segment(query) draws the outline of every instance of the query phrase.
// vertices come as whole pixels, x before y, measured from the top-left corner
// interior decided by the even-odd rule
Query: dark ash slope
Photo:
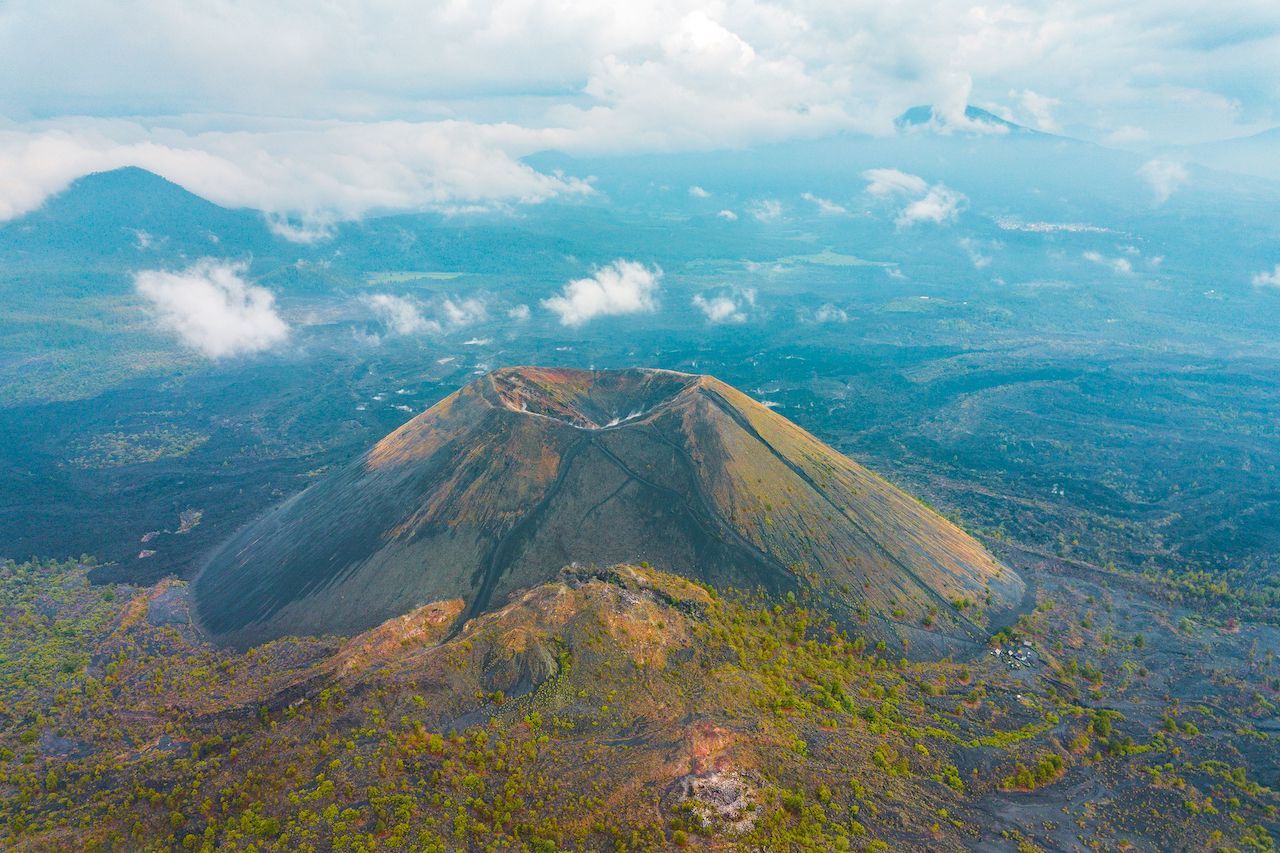
[[[387,437],[354,463],[297,495],[245,528],[217,551],[194,583],[199,622],[215,639],[242,645],[292,633],[357,633],[429,601],[462,598],[465,620],[501,604],[511,593],[548,581],[566,564],[646,563],[723,587],[762,587],[772,592],[807,591],[875,637],[910,637],[917,650],[939,647],[940,640],[982,638],[988,618],[1019,603],[1023,583],[962,531],[791,423],[714,378],[654,370],[587,371],[511,367],[468,385]]]

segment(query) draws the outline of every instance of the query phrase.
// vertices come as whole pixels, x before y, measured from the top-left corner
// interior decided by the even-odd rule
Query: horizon
[[[1280,67],[1260,60],[1280,54],[1280,10],[1241,1],[1209,12],[1198,4],[1115,7],[1084,0],[1044,8],[1036,4],[901,6],[862,13],[847,7],[744,0],[729,4],[678,2],[624,11],[572,4],[488,4],[454,8],[346,6],[295,14],[293,4],[185,4],[182,13],[145,0],[114,8],[87,3],[57,7],[24,0],[0,8],[0,74],[21,84],[0,95],[0,169],[11,178],[0,189],[0,222],[30,212],[82,174],[135,164],[227,206],[250,207],[310,224],[360,219],[372,212],[528,205],[590,192],[582,176],[547,173],[527,166],[528,156],[557,150],[576,157],[731,150],[849,134],[892,136],[897,119],[913,107],[932,106],[937,132],[968,134],[1002,129],[967,117],[970,107],[1026,127],[1174,162],[1222,164],[1214,143],[1242,144],[1280,126]],[[1243,172],[1278,178],[1273,168],[1245,166]]]

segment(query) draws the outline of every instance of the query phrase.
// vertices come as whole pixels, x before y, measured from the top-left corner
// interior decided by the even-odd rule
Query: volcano
[[[956,641],[979,642],[1022,601],[1024,582],[958,527],[786,419],[713,377],[647,369],[596,371],[518,367],[498,370],[464,387],[386,437],[360,457],[247,525],[214,553],[192,583],[197,623],[215,642],[243,646],[290,634],[356,634],[431,601],[462,600],[457,626],[508,601],[512,594],[553,580],[566,565],[646,564],[718,587],[794,594],[821,606],[852,629],[875,638],[907,641],[915,650],[949,650]]]

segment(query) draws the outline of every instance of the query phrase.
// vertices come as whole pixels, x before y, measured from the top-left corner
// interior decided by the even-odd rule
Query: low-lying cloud
[[[568,326],[579,326],[598,317],[653,312],[657,310],[657,299],[662,272],[657,266],[650,268],[638,262],[619,259],[598,270],[591,277],[573,280],[564,285],[561,294],[542,301],[543,306],[559,316],[561,324]]]
[[[1280,288],[1280,264],[1277,264],[1271,272],[1263,271],[1256,274],[1252,277],[1252,284],[1256,287],[1273,287]]]
[[[990,243],[966,237],[959,240],[959,245],[967,254],[974,268],[980,270],[991,265],[993,258],[990,250],[1000,247],[998,243]]]
[[[1083,253],[1083,257],[1087,260],[1091,262],[1110,269],[1117,274],[1124,275],[1129,275],[1133,273],[1133,269],[1132,262],[1126,258],[1104,256],[1099,252],[1090,250]]]
[[[703,313],[708,323],[716,324],[723,323],[743,323],[748,319],[749,313],[755,306],[757,292],[753,289],[735,289],[728,292],[706,296],[699,294],[692,298],[691,304]]]
[[[849,320],[849,316],[846,311],[831,303],[825,303],[815,312],[814,317],[815,322],[820,323],[844,323]]]
[[[487,309],[483,301],[478,298],[459,298],[445,297],[440,305],[446,325],[455,328],[466,326],[481,322],[487,319]]]
[[[440,323],[425,317],[417,300],[390,294],[372,294],[364,297],[364,301],[389,334],[404,336],[425,333],[438,333],[442,331]]]
[[[365,296],[363,300],[388,334],[402,336],[421,334],[439,334],[464,328],[488,320],[488,311],[484,300],[477,297],[443,297],[429,315],[428,308],[414,298],[390,294],[379,293]]]
[[[295,220],[283,214],[269,213],[264,216],[269,230],[277,236],[290,242],[307,245],[311,245],[332,239],[336,232],[336,225],[326,217],[321,215],[314,215],[301,220]]]
[[[243,263],[204,259],[181,271],[146,270],[134,276],[135,291],[147,300],[161,328],[176,335],[187,346],[213,359],[260,352],[283,342],[288,337],[289,327],[276,311],[274,295],[268,289],[248,283],[244,277],[248,267]]]
[[[863,177],[868,183],[867,192],[876,197],[894,201],[900,205],[895,216],[895,224],[900,228],[910,227],[918,223],[929,223],[940,224],[953,220],[967,200],[965,195],[948,187],[940,182],[930,185],[923,177],[889,168],[865,170]]]
[[[1163,204],[1187,181],[1189,176],[1186,167],[1181,163],[1156,159],[1145,162],[1137,173],[1147,182],[1155,197],[1156,204]]]
[[[804,192],[801,196],[802,199],[815,205],[818,209],[819,213],[826,215],[842,215],[847,213],[847,209],[843,206],[831,200],[816,195],[810,192]]]
[[[869,169],[863,173],[863,178],[868,181],[867,192],[875,196],[883,197],[898,195],[922,195],[928,190],[928,182],[919,176],[890,168]]]
[[[754,219],[763,223],[768,223],[776,221],[781,218],[783,211],[781,203],[775,199],[764,199],[755,202],[750,205],[748,209]]]
[[[263,210],[272,233],[296,242],[315,242],[331,235],[335,223],[382,211],[428,209],[449,212],[536,203],[558,196],[584,196],[594,192],[589,182],[561,174],[540,172],[520,160],[527,154],[553,146],[560,137],[552,131],[454,121],[315,122],[236,131],[196,131],[148,126],[124,120],[77,118],[21,130],[0,129],[0,218],[1,222],[38,208],[44,200],[84,174],[134,165],[154,172],[219,205]]]

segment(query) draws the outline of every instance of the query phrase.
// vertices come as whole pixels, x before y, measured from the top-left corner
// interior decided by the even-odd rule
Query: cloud
[[[863,178],[868,181],[867,192],[875,196],[883,197],[898,195],[922,195],[928,191],[928,183],[921,177],[890,168],[880,168],[863,171]]]
[[[914,200],[901,210],[895,221],[901,228],[921,222],[929,222],[938,224],[954,219],[966,198],[963,194],[952,190],[940,183],[932,186],[923,198]]]
[[[292,122],[240,131],[187,130],[152,126],[125,120],[73,119],[19,130],[0,128],[0,211],[0,222],[38,208],[48,196],[64,189],[79,175],[134,165],[150,170],[217,204],[265,211],[272,232],[295,242],[313,242],[328,235],[335,222],[381,211],[419,209],[450,211],[538,203],[554,197],[591,195],[589,182],[561,174],[542,174],[518,159],[553,143],[559,137],[548,131],[450,121],[415,123],[396,121],[360,123]]]
[[[336,225],[326,216],[313,216],[308,219],[297,221],[292,220],[287,215],[276,213],[267,213],[265,217],[269,230],[274,234],[289,242],[310,245],[331,239],[336,232]]]
[[[814,315],[814,321],[818,323],[844,323],[849,320],[849,316],[847,312],[831,303],[825,303],[817,309]]]
[[[1182,0],[1135,0],[1120,9],[1107,0],[912,3],[665,0],[652,4],[604,4],[573,0],[475,0],[465,3],[382,2],[357,4],[231,3],[218,0],[51,3],[46,0],[8,0],[0,12],[0,78],[23,83],[1,89],[0,219],[31,209],[80,174],[130,164],[146,167],[216,201],[289,215],[295,224],[330,215],[338,221],[381,210],[518,203],[586,191],[585,183],[530,168],[521,158],[543,150],[589,153],[720,149],[851,131],[890,134],[894,118],[910,105],[931,104],[945,127],[998,133],[996,126],[967,119],[965,107],[976,104],[1096,138],[1141,127],[1154,143],[1184,143],[1246,135],[1274,122],[1274,58],[1280,45],[1280,13],[1274,4],[1229,0],[1226,6]]]
[[[524,304],[519,304],[509,309],[507,315],[510,320],[517,322],[524,322],[529,320],[531,316],[531,311],[528,305]]]
[[[826,215],[842,215],[848,212],[846,208],[830,200],[815,195],[809,192],[805,192],[800,195],[803,200],[810,202],[817,206],[820,213]]]
[[[572,280],[563,287],[561,294],[542,301],[544,307],[558,315],[562,324],[568,326],[579,326],[597,317],[653,312],[657,310],[657,298],[662,271],[656,267],[650,268],[637,262],[618,259],[611,264],[597,270],[592,277]]]
[[[727,209],[722,209],[717,214],[718,217],[729,221],[735,221],[738,219],[738,215],[734,211]]]
[[[1252,283],[1254,287],[1275,287],[1280,288],[1280,264],[1277,264],[1273,270],[1269,272],[1265,271],[1255,274],[1252,278]]]
[[[776,221],[782,217],[782,205],[778,200],[772,199],[764,199],[752,203],[748,209],[753,218],[762,223],[768,223]]]
[[[1106,267],[1110,269],[1117,274],[1124,275],[1129,275],[1133,272],[1131,260],[1124,258],[1114,258],[1105,256],[1098,252],[1090,250],[1083,253],[1083,257],[1090,262]]]
[[[741,323],[747,321],[749,311],[755,306],[756,294],[755,289],[741,289],[735,288],[727,292],[707,297],[700,294],[693,297],[691,304],[702,312],[709,323]]]
[[[481,322],[487,319],[487,309],[483,301],[478,298],[458,298],[446,297],[440,302],[446,326],[458,328]]]
[[[273,293],[265,288],[250,284],[243,278],[248,269],[246,264],[204,258],[182,271],[147,270],[134,274],[135,291],[148,301],[160,327],[177,335],[185,345],[213,359],[260,352],[283,342],[288,337],[289,328],[277,312]]]
[[[703,199],[710,198],[711,193],[699,186],[695,185],[689,187],[688,194],[692,197]]]
[[[966,253],[975,269],[984,269],[990,265],[993,259],[990,253],[991,249],[999,248],[1000,244],[996,242],[989,243],[966,237],[959,240],[959,245]]]
[[[738,13],[708,7],[697,0],[678,1],[628,13],[609,23],[617,30],[631,29],[633,42],[592,58],[582,91],[591,101],[584,105],[569,100],[550,112],[551,118],[563,125],[581,127],[607,147],[676,148],[709,148],[800,137],[811,137],[867,124],[854,116],[846,99],[850,92],[846,78],[825,71],[833,59],[802,48],[794,39],[803,38],[804,16],[783,8],[771,8],[751,0]]]
[[[417,301],[408,298],[389,294],[372,294],[364,297],[364,301],[371,309],[376,318],[381,322],[388,333],[403,336],[424,333],[438,333],[442,331],[441,323],[425,318]]]
[[[895,169],[881,168],[864,171],[863,177],[868,183],[867,192],[876,197],[895,200],[901,205],[895,217],[895,225],[902,228],[925,222],[940,224],[954,219],[967,199],[963,194],[949,188],[940,182],[931,185],[921,177]]]
[[[1011,92],[1010,95],[1018,100],[1023,112],[1029,115],[1032,123],[1037,129],[1049,133],[1059,133],[1062,127],[1052,114],[1052,110],[1062,102],[1058,99],[1046,96],[1030,89],[1024,89],[1019,92]]]
[[[1138,173],[1146,181],[1153,191],[1157,204],[1162,204],[1170,198],[1172,194],[1188,180],[1188,172],[1184,165],[1176,162],[1154,159],[1143,164]]]
[[[434,317],[427,316],[423,305],[414,298],[390,294],[371,294],[362,298],[388,333],[401,336],[419,334],[439,334],[483,322],[488,318],[487,306],[481,298],[472,297],[464,298],[445,296],[438,301]]]

